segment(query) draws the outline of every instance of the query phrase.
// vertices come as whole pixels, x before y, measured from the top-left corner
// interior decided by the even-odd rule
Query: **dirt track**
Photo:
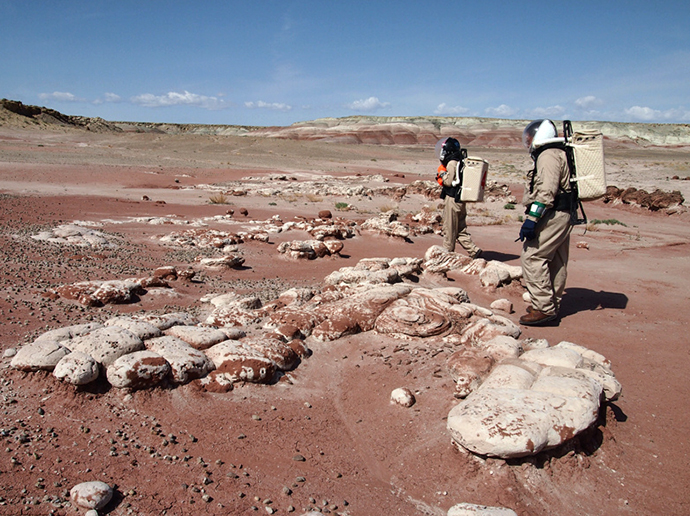
[[[57,501],[77,482],[98,479],[116,486],[116,496],[104,514],[250,514],[270,508],[278,515],[311,507],[340,514],[444,514],[454,503],[467,502],[511,508],[521,515],[689,514],[690,508],[688,417],[688,292],[690,285],[690,215],[684,211],[671,215],[627,205],[587,204],[588,218],[614,222],[573,230],[567,292],[558,326],[523,329],[522,337],[545,338],[552,344],[565,340],[594,349],[609,358],[624,391],[621,399],[605,408],[598,426],[559,450],[521,461],[481,460],[452,447],[444,421],[456,402],[443,355],[426,348],[398,350],[396,342],[366,333],[328,343],[310,343],[314,354],[275,386],[243,385],[226,394],[201,393],[194,385],[129,393],[101,384],[82,390],[63,384],[47,373],[23,373],[9,368],[9,358],[2,359],[0,389],[3,402],[0,514],[75,514]],[[266,300],[292,286],[318,285],[328,273],[368,257],[421,256],[442,238],[431,233],[406,242],[362,235],[346,241],[342,257],[289,263],[275,251],[278,243],[297,235],[274,235],[270,244],[252,242],[241,246],[246,268],[202,274],[196,282],[176,281],[168,294],[142,296],[138,303],[92,308],[43,296],[50,287],[87,279],[113,279],[143,274],[163,265],[188,266],[195,253],[174,250],[151,239],[172,229],[129,221],[123,224],[105,223],[99,230],[120,237],[119,248],[103,250],[53,246],[29,238],[39,231],[76,220],[97,222],[147,216],[207,217],[246,207],[252,220],[301,215],[312,217],[344,200],[358,209],[336,214],[361,221],[392,205],[403,213],[434,203],[414,195],[397,202],[389,198],[233,197],[228,205],[210,205],[211,186],[253,175],[268,178],[278,172],[299,178],[322,172],[333,176],[382,174],[393,185],[429,178],[435,168],[432,150],[419,147],[361,146],[224,137],[91,134],[77,131],[34,131],[0,128],[0,235],[2,263],[0,289],[0,349],[4,351],[29,341],[45,330],[130,312],[174,309],[204,312],[203,295],[232,291],[259,292]],[[669,169],[687,175],[688,154],[678,150],[665,155],[618,151],[608,159],[616,185],[681,189],[690,182],[667,180]],[[471,234],[488,258],[519,265],[518,214],[496,205],[470,207]],[[466,288],[473,302],[485,307],[499,297],[513,301],[515,322],[524,310],[519,284],[492,292],[481,288],[476,278],[450,273],[448,280],[425,278],[432,287],[447,284]],[[492,178],[516,185],[529,159],[516,150],[470,149],[492,161]],[[409,410],[389,404],[390,391],[403,386],[417,393],[417,403]]]

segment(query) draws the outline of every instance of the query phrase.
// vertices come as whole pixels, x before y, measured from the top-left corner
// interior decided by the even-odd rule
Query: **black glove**
[[[519,236],[519,240],[522,241],[526,240],[528,241],[532,240],[536,238],[536,222],[530,219],[526,219],[523,224],[520,231]]]

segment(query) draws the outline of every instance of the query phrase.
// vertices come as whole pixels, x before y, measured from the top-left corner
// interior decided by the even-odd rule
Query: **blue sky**
[[[53,108],[68,114],[132,121],[245,125],[284,125],[317,118],[356,115],[399,116],[473,116],[524,119],[540,118],[675,123],[690,123],[690,3],[686,1],[597,1],[563,2],[356,0],[159,1],[155,0],[0,0],[0,97]]]

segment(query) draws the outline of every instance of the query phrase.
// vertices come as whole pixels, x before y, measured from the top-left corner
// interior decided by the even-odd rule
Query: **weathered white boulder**
[[[218,343],[228,339],[225,333],[215,328],[202,327],[198,326],[178,326],[172,327],[165,331],[166,335],[174,336],[186,342],[196,349],[201,350],[205,350]]]
[[[312,330],[312,336],[321,341],[330,341],[335,340],[343,336],[373,329],[376,319],[390,303],[410,292],[411,288],[405,285],[388,285],[369,289],[351,296],[336,304],[328,304],[315,310],[326,319]]]
[[[100,373],[100,368],[98,363],[90,355],[78,351],[74,351],[66,355],[57,363],[53,372],[54,376],[63,381],[75,385],[85,385],[97,379]]]
[[[455,391],[455,397],[463,398],[467,396],[478,387],[491,370],[495,362],[493,358],[481,348],[471,347],[464,347],[453,353],[448,359],[446,363],[447,368],[452,378],[456,384]]]
[[[243,257],[232,255],[227,255],[222,257],[216,258],[202,258],[200,261],[200,265],[210,268],[236,268],[241,266],[245,261]]]
[[[21,347],[13,357],[10,363],[12,367],[24,371],[30,371],[45,370],[52,371],[56,365],[65,355],[69,353],[69,350],[56,341],[44,339],[45,340],[39,340]]]
[[[277,368],[282,371],[287,371],[293,369],[299,361],[299,358],[295,351],[285,342],[279,339],[266,335],[260,335],[251,337],[244,338],[241,342],[247,345],[275,363]]]
[[[507,358],[515,358],[519,357],[522,350],[519,341],[512,337],[507,335],[499,335],[489,340],[479,342],[478,345],[497,362],[499,362]]]
[[[196,379],[204,377],[215,368],[213,362],[208,358],[204,352],[196,349],[179,338],[172,336],[163,336],[145,341],[147,349],[163,357],[170,364],[172,378],[175,383],[184,384]]]
[[[562,347],[550,347],[542,349],[533,349],[524,353],[520,358],[523,360],[535,362],[545,367],[550,366],[557,366],[574,368],[579,367],[583,364],[583,357],[576,351]]]
[[[510,320],[504,317],[495,314],[487,317],[480,318],[465,327],[461,333],[463,343],[477,343],[490,340],[501,335],[512,337],[516,339],[520,336],[521,332],[520,328]]]
[[[205,353],[214,364],[216,368],[214,376],[222,374],[231,382],[245,381],[255,383],[266,383],[271,381],[276,371],[276,364],[253,348],[240,341],[226,340],[207,349]]]
[[[135,319],[151,323],[162,331],[163,331],[173,326],[180,325],[185,325],[190,326],[194,325],[198,322],[195,317],[185,312],[176,312],[159,315],[157,314],[139,314],[131,316]]]
[[[461,269],[471,263],[473,260],[466,255],[448,251],[444,248],[440,246],[432,246],[426,251],[422,267],[425,272],[431,274],[439,274],[443,275],[452,270]]]
[[[505,359],[496,365],[496,366],[481,384],[480,389],[529,389],[535,380],[542,368],[538,364],[516,359]]]
[[[160,383],[170,371],[170,366],[166,360],[160,355],[151,351],[145,350],[134,352],[120,357],[113,362],[107,369],[107,379],[112,386],[118,388],[128,388],[133,389],[150,388]]]
[[[98,328],[103,327],[101,323],[92,322],[90,323],[67,326],[62,328],[50,330],[38,336],[36,340],[54,340],[59,342],[62,341],[69,340],[77,336],[85,335]]]
[[[87,509],[101,509],[109,503],[113,495],[113,489],[106,483],[99,481],[82,482],[74,487],[70,490],[70,496],[71,502],[80,507]]]
[[[611,368],[611,361],[599,353],[586,347],[565,341],[563,341],[554,346],[554,348],[565,348],[576,352],[581,355],[584,359],[588,359],[610,370]]]
[[[112,364],[115,360],[124,355],[144,349],[143,341],[138,337],[127,330],[115,326],[99,328],[85,335],[76,337],[69,341],[65,342],[71,351],[79,351],[87,354],[91,356],[99,363],[106,367]]]
[[[391,394],[390,401],[392,404],[396,404],[406,408],[412,407],[415,403],[416,399],[413,393],[407,388],[395,388]]]
[[[513,306],[512,302],[504,298],[493,301],[490,305],[491,310],[505,312],[503,313],[509,314],[513,312]]]
[[[447,516],[518,516],[516,512],[507,508],[486,506],[468,503],[461,503],[451,507],[448,511]]]
[[[557,446],[589,427],[596,420],[598,404],[593,404],[591,400],[572,396],[565,396],[544,391],[509,389],[479,389],[471,394],[467,399],[452,409],[448,416],[447,427],[456,442],[474,453],[505,458],[512,458],[535,454],[544,449]]]
[[[161,330],[156,326],[148,322],[124,316],[118,316],[105,321],[104,326],[116,326],[128,330],[142,340],[158,337],[161,335]]]

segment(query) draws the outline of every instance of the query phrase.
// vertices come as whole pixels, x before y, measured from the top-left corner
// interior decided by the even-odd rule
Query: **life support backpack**
[[[606,183],[602,133],[594,130],[573,132],[572,122],[566,119],[563,123],[563,138],[554,138],[536,151],[533,155],[535,165],[530,184],[530,191],[532,191],[536,170],[536,161],[540,153],[549,148],[555,148],[563,150],[566,155],[570,178],[569,181],[571,189],[569,192],[561,191],[556,195],[554,209],[561,211],[569,211],[571,215],[571,223],[575,225],[588,223],[582,202],[599,199],[606,194]],[[578,216],[578,208],[582,216]]]
[[[587,224],[587,218],[582,205],[582,201],[596,200],[604,196],[607,188],[606,181],[603,142],[603,135],[600,131],[592,130],[581,130],[574,133],[571,121],[566,119],[563,123],[563,130],[565,142],[565,148],[570,174],[570,184],[583,218],[577,217],[577,206],[573,211],[572,216],[573,224]]]

